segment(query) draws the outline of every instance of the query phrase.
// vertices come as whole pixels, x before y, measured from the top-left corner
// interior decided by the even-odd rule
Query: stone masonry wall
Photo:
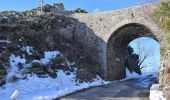
[[[150,16],[149,14],[154,11],[155,7],[154,5],[146,5],[144,6],[139,6],[125,9],[107,12],[95,13],[91,13],[83,14],[85,13],[79,14],[73,14],[70,16],[77,19],[81,22],[86,24],[93,32],[96,35],[97,39],[101,38],[104,42],[103,43],[99,42],[96,43],[100,46],[97,46],[98,50],[99,48],[100,54],[98,55],[102,66],[101,66],[106,76],[108,67],[110,67],[111,66],[107,66],[107,53],[107,44],[109,39],[114,33],[117,30],[121,27],[128,24],[133,23],[137,23],[143,25],[149,29],[157,39],[161,46],[165,43],[165,37],[163,32],[159,27],[153,20]],[[95,39],[91,39],[93,40],[89,40],[90,45],[92,45],[94,40],[97,40]],[[90,36],[88,37],[91,37],[89,33],[86,34]],[[118,66],[117,68],[119,68]]]

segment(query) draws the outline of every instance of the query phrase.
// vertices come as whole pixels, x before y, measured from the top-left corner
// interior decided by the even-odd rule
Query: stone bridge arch
[[[112,33],[108,34],[107,38],[106,57],[106,75],[107,79],[112,80],[118,80],[124,78],[125,78],[126,74],[125,65],[125,56],[126,48],[130,42],[134,40],[135,39],[142,37],[147,37],[152,38],[159,42],[161,47],[164,39],[163,33],[154,21],[150,20],[142,19],[144,18],[140,18],[138,19],[126,19],[122,21],[116,25],[111,30]]]

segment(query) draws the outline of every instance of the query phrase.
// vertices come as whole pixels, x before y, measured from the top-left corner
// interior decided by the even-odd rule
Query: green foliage
[[[33,62],[31,67],[34,68],[41,68],[43,66],[41,64],[37,62]]]
[[[59,56],[61,57],[58,57],[54,59],[52,59],[52,62],[59,65],[67,60],[66,59],[64,56]]]
[[[160,49],[160,54],[163,55],[165,54],[166,50],[167,49],[163,47],[161,48]]]
[[[39,60],[44,57],[43,54],[37,53],[36,53],[32,55],[32,58],[38,60]]]
[[[162,24],[162,26],[165,30],[170,31],[170,19],[165,19]]]
[[[159,22],[162,28],[165,32],[166,34],[167,42],[165,46],[161,47],[161,55],[163,56],[165,54],[166,50],[170,49],[168,45],[170,44],[170,0],[169,0],[165,2],[161,2],[159,5],[159,8],[155,10],[155,12],[153,16],[157,22]]]
[[[166,31],[169,30],[170,30],[170,1],[166,1],[168,2],[161,2],[159,7],[155,12],[154,16],[156,20],[161,22],[161,24],[162,28],[166,30]]]
[[[55,79],[57,76],[56,72],[48,72],[48,75],[53,78]]]
[[[5,14],[5,15],[10,13],[14,13],[19,14],[19,12],[15,11],[11,11],[13,10],[9,11],[4,11],[0,12],[1,14]]]
[[[6,75],[7,74],[6,70],[0,70],[0,77],[2,75]]]
[[[56,78],[57,76],[56,72],[52,70],[47,70],[50,68],[48,66],[44,65],[41,64],[37,62],[33,62],[31,67],[30,70],[31,72],[38,75],[38,77],[44,78],[47,74],[48,75],[53,78]]]
[[[159,10],[163,16],[170,16],[170,1],[166,1],[168,2],[161,2],[160,6],[160,10]]]

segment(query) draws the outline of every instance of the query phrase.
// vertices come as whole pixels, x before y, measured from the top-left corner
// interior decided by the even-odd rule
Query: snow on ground
[[[76,81],[76,71],[70,74],[71,75],[66,75],[66,73],[64,71],[60,70],[57,72],[57,78],[54,79],[50,77],[44,78],[40,78],[36,75],[30,76],[32,75],[27,75],[27,79],[25,80],[19,80],[16,82],[11,83],[10,80],[11,79],[13,75],[15,75],[19,77],[22,77],[22,73],[19,72],[18,69],[17,65],[19,62],[25,65],[23,66],[25,67],[29,67],[29,64],[25,64],[26,60],[25,59],[20,57],[21,56],[16,56],[12,54],[11,53],[10,60],[10,64],[11,68],[8,70],[7,81],[8,79],[7,84],[2,87],[0,87],[0,100],[10,100],[10,97],[15,90],[17,90],[21,93],[20,94],[17,100],[50,100],[57,97],[63,96],[70,93],[75,92],[75,91],[91,87],[91,86],[95,86],[102,85],[110,83],[108,82],[103,80],[99,77],[95,78],[92,82],[88,82],[80,83]],[[49,52],[45,52],[44,58],[40,59],[39,61],[37,60],[35,61],[46,64],[50,61],[50,59],[57,57],[57,55],[60,55],[60,52],[56,51],[53,51]],[[29,52],[27,53],[30,53],[29,50],[25,50]],[[27,49],[29,48],[30,50],[30,47],[27,47]]]
[[[10,68],[8,68],[7,74],[8,72],[6,79],[7,82],[11,81],[11,78],[14,76],[16,76],[20,78],[22,77],[20,74],[19,70],[17,66],[18,66],[18,63],[24,63],[27,61],[25,59],[20,57],[21,56],[16,56],[12,54],[11,53],[9,60]]]
[[[135,79],[136,81],[134,84],[134,86],[146,88],[150,88],[150,86],[156,82],[158,77],[158,70],[156,73],[155,70],[151,70],[153,69],[151,65],[150,67],[146,67],[142,69],[141,68],[142,75],[140,75],[134,72],[130,73],[130,72],[126,67],[126,78],[122,80],[124,80]]]
[[[157,90],[159,89],[159,85],[157,84],[153,84],[150,89],[150,97],[149,95],[150,100],[166,100],[163,96],[163,95],[162,91]]]
[[[21,93],[20,94],[17,100],[50,100],[57,97],[63,96],[69,93],[75,92],[75,91],[91,87],[92,86],[94,86],[106,84],[110,83],[103,80],[99,77],[98,77],[92,81],[94,82],[82,83],[80,83],[76,82],[75,77],[76,77],[76,73],[71,73],[70,75],[66,75],[62,70],[59,70],[57,74],[57,78],[55,79],[49,78],[51,77],[45,78],[39,78],[35,75],[31,77],[31,76],[26,80],[20,80],[14,83],[8,83],[4,86],[0,88],[0,100],[9,100],[10,98],[10,97],[15,90],[17,90]]]
[[[21,48],[22,51],[26,51],[28,55],[32,55],[33,47],[29,46],[26,46]]]
[[[59,51],[54,51],[52,52],[45,52],[44,55],[45,58],[40,59],[40,63],[47,64],[49,61],[50,63],[50,60],[59,56],[62,55]]]
[[[0,43],[11,43],[11,41],[5,40],[0,40]]]
[[[150,75],[154,76],[152,77],[157,77],[158,76],[158,72],[153,72],[152,70],[148,70],[146,71],[142,69],[141,72],[142,70],[142,75],[140,75],[134,72],[130,73],[130,72],[126,67],[126,78],[125,79],[139,78],[146,77]],[[150,72],[149,73],[149,71],[150,71]]]

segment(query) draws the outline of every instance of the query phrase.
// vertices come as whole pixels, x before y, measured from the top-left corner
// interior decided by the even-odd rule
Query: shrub
[[[52,59],[53,66],[54,65],[59,65],[64,62],[66,61],[66,57],[62,56],[61,56],[59,57],[58,57],[54,59]]]
[[[0,31],[4,32],[8,32],[9,28],[9,27],[5,25],[1,25],[0,28],[1,30]]]
[[[169,31],[170,31],[170,19],[165,19],[162,24],[163,29]]]
[[[66,57],[61,56],[61,57],[56,58],[55,62],[56,60],[56,64],[57,62],[59,64],[65,62],[66,61]]]
[[[12,78],[11,82],[16,82],[19,78],[15,75],[13,75]]]
[[[161,46],[161,55],[163,56],[165,54],[166,50],[170,49],[170,45],[169,47],[170,41],[170,9],[169,11],[170,7],[170,1],[168,0],[167,1],[161,2],[159,5],[158,9],[156,9],[154,14],[153,15],[154,19],[158,22],[159,22],[162,27],[162,28],[165,32],[167,40],[166,46],[165,44],[162,48]]]
[[[22,63],[19,62],[18,65],[19,70],[23,69],[23,67]]]
[[[0,70],[0,75],[4,75],[3,76],[7,74],[6,70]]]
[[[85,10],[80,8],[76,8],[78,9],[74,10],[76,13],[89,13]]]
[[[0,78],[0,86],[4,86],[2,85],[6,84],[5,80],[1,80]]]
[[[33,59],[39,60],[44,57],[43,54],[38,53],[34,53],[32,56]]]
[[[41,68],[43,66],[41,64],[37,62],[33,62],[31,66],[31,68]]]
[[[66,75],[70,75],[72,74],[68,71],[67,70]]]
[[[33,62],[31,67],[29,68],[30,72],[36,74],[41,77],[43,77],[48,74],[49,74],[48,67],[37,62]],[[52,75],[51,74],[51,76],[52,76]],[[53,76],[54,76],[54,75],[53,74]]]
[[[48,75],[53,78],[56,78],[57,76],[58,75],[54,72],[49,72]]]
[[[161,56],[165,55],[166,51],[166,48],[162,47],[161,49],[160,47],[160,52]]]

